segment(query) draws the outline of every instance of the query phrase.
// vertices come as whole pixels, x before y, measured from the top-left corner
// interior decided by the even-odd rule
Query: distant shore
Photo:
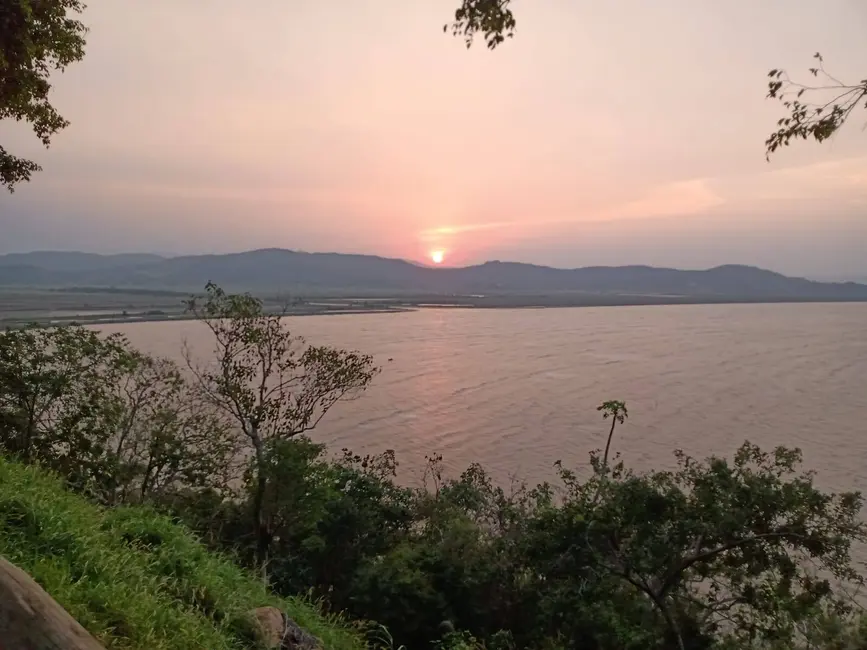
[[[456,296],[431,295],[354,297],[331,296],[289,300],[278,296],[261,296],[267,311],[292,316],[308,316],[404,313],[421,309],[533,309],[583,307],[723,304],[866,302],[862,300],[829,300],[825,298],[770,296],[761,298],[737,296],[692,296],[635,294],[571,293],[562,292],[539,295],[517,295],[513,294]],[[19,327],[27,324],[52,325],[76,324],[90,325],[189,320],[181,302],[190,294],[174,291],[128,291],[92,289],[36,290],[0,287],[0,327]]]
[[[164,310],[152,309],[140,311],[124,310],[119,311],[95,310],[91,307],[82,308],[78,314],[75,309],[71,309],[10,313],[4,311],[0,304],[0,326],[15,327],[31,324],[46,326],[77,325],[98,325],[145,322],[179,321],[192,320],[193,316],[181,310]],[[279,313],[288,316],[311,316],[389,313],[401,313],[415,310],[417,308],[400,306],[388,307],[334,307],[322,306],[296,309],[265,309],[270,313]]]
[[[183,313],[176,314],[156,315],[144,315],[130,314],[96,318],[78,317],[67,319],[51,319],[31,321],[41,325],[60,325],[67,324],[90,325],[147,322],[176,321],[194,320],[194,316]],[[402,308],[398,309],[357,309],[313,310],[293,312],[289,311],[283,315],[292,317],[361,314],[377,314],[400,313],[415,311],[411,308]],[[0,318],[0,323],[5,322]]]

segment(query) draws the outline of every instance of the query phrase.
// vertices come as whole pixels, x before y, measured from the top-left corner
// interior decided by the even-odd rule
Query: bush
[[[396,642],[413,647],[479,644],[487,647],[560,648],[626,650],[732,647],[745,648],[794,647],[837,627],[858,638],[849,602],[835,587],[836,582],[861,581],[851,566],[850,546],[865,537],[860,494],[825,494],[814,487],[811,473],[799,471],[800,452],[780,448],[768,454],[746,442],[731,461],[719,458],[697,461],[677,452],[678,469],[637,474],[602,455],[593,455],[594,473],[586,481],[560,466],[560,486],[513,484],[508,491],[494,484],[480,465],[472,465],[457,479],[443,479],[438,458],[429,459],[430,489],[407,489],[394,484],[396,465],[392,454],[363,458],[349,454],[329,462],[322,447],[300,438],[277,447],[269,457],[269,492],[266,511],[277,538],[270,576],[277,591],[291,594],[308,585],[332,607],[386,625]],[[248,511],[243,504],[231,510],[237,522],[221,520],[221,526],[243,531]],[[241,543],[242,556],[252,561],[252,539],[228,535],[222,543]]]

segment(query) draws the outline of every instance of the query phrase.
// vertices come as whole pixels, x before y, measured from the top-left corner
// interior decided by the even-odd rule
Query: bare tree
[[[204,296],[188,300],[187,309],[210,330],[214,340],[213,361],[203,365],[193,360],[190,350],[186,351],[187,362],[204,397],[236,422],[252,456],[249,480],[253,493],[252,512],[256,535],[256,560],[265,575],[272,534],[263,507],[268,480],[267,462],[272,443],[288,440],[313,429],[338,401],[356,396],[368,386],[378,371],[369,355],[328,347],[308,346],[302,338],[291,333],[280,314],[266,313],[261,301],[247,294],[229,295],[213,283],[208,283]]]
[[[117,398],[122,407],[116,430],[111,440],[111,451],[116,464],[115,493],[107,496],[114,501],[146,500],[179,487],[225,489],[232,477],[238,451],[236,439],[224,414],[216,412],[187,381],[175,363],[166,359],[153,358],[137,352],[132,355],[130,367],[115,387]]]

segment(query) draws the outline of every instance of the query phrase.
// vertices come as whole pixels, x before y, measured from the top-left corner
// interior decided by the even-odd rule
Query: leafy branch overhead
[[[86,28],[75,16],[85,10],[82,0],[4,0],[0,5],[0,120],[11,119],[29,123],[44,146],[48,147],[53,136],[69,124],[49,102],[48,95],[51,88],[49,77],[53,71],[62,71],[70,64],[83,59]],[[32,174],[41,169],[37,163],[13,155],[0,145],[0,183],[12,192],[17,183],[29,181]]]
[[[454,21],[444,26],[444,32],[451,30],[453,35],[463,37],[468,48],[473,44],[474,38],[477,34],[483,35],[488,48],[493,50],[507,38],[513,37],[516,25],[515,17],[509,7],[510,0],[462,0],[462,3],[455,12]]]
[[[814,56],[819,65],[809,69],[810,74],[817,80],[815,84],[803,84],[792,80],[783,69],[774,69],[769,72],[768,98],[779,99],[789,114],[777,121],[778,129],[765,140],[767,158],[781,147],[789,145],[792,140],[814,138],[819,144],[838,131],[858,106],[867,107],[867,78],[853,85],[844,83],[826,71],[822,55],[817,52]],[[475,35],[483,35],[488,49],[494,49],[515,34],[516,20],[509,6],[511,0],[464,0],[455,13],[454,21],[444,27],[444,31],[451,30],[454,35],[463,37],[468,48],[473,45]],[[801,100],[806,94],[817,101]]]
[[[826,71],[823,58],[819,52],[813,56],[818,66],[810,68],[809,73],[817,82],[809,85],[793,81],[783,69],[773,69],[768,74],[768,97],[780,101],[789,114],[777,121],[778,128],[766,141],[766,153],[768,157],[781,147],[789,145],[792,140],[813,138],[821,143],[837,132],[856,108],[862,105],[867,109],[867,78],[854,85],[845,84]],[[803,96],[808,96],[816,101],[801,100]]]

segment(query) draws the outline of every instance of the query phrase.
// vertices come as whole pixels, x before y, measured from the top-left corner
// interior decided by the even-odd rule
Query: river
[[[673,466],[672,450],[681,448],[691,455],[731,454],[745,438],[766,447],[782,444],[802,447],[808,467],[818,470],[820,484],[837,489],[867,489],[867,304],[775,304],[771,305],[695,305],[507,310],[491,309],[424,309],[410,313],[318,316],[287,319],[293,331],[312,342],[357,349],[373,355],[383,371],[361,398],[336,406],[311,436],[336,451],[345,446],[365,454],[395,448],[404,479],[417,480],[425,454],[442,453],[447,471],[455,472],[478,460],[501,481],[513,476],[533,481],[552,478],[552,463],[559,459],[576,469],[586,465],[588,452],[603,445],[607,429],[595,407],[606,399],[626,400],[630,418],[617,434],[614,446],[636,469]],[[185,321],[115,324],[102,329],[123,332],[139,349],[180,360],[183,339],[189,340],[196,355],[206,355],[211,348],[206,329],[199,323]]]

